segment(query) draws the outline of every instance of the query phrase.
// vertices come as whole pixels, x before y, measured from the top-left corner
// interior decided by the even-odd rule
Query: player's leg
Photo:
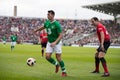
[[[11,42],[11,50],[13,50],[14,46],[14,42]]]
[[[41,47],[42,49],[41,52],[43,58],[44,55],[44,43],[41,43]]]
[[[44,47],[42,47],[41,54],[42,52],[42,57],[44,57]]]
[[[101,62],[104,70],[104,75],[101,76],[105,77],[109,76],[109,72],[107,66],[106,59],[104,58],[105,54],[104,52],[99,52],[100,55],[99,56]]]
[[[62,42],[58,42],[60,43],[55,46],[56,56],[57,61],[58,61],[62,71],[62,76],[67,76],[66,70],[64,62],[61,58],[62,48]]]
[[[12,42],[11,45],[11,50],[13,50],[16,44],[16,42]]]
[[[41,49],[42,47],[41,52],[43,58],[44,49],[43,48],[43,44],[41,42]]]
[[[59,65],[57,61],[56,61],[51,57],[52,53],[46,53],[46,57],[47,61],[54,65],[56,65],[54,66],[58,69],[56,70],[55,68],[55,73],[57,73],[59,68]]]
[[[62,76],[67,76],[66,70],[64,62],[61,58],[61,54],[56,53],[56,58],[59,63],[60,66],[62,71]],[[59,65],[58,68],[56,65],[56,71],[57,73],[59,69]]]
[[[42,52],[41,50],[42,56],[43,58],[44,56],[44,47],[42,47]]]
[[[46,47],[47,43],[43,43],[42,45],[42,49],[41,54],[42,52],[42,57],[44,57],[44,51]]]
[[[110,45],[110,42],[104,42],[104,47],[105,51],[103,51],[99,52],[98,58],[99,57],[103,67],[104,71],[104,75],[101,76],[105,77],[110,76],[107,66],[107,63],[105,59],[105,54]]]
[[[15,47],[16,43],[17,42],[13,42],[13,49]]]
[[[91,73],[99,73],[99,68],[100,60],[98,56],[98,52],[96,52],[95,57],[95,70]]]
[[[99,55],[100,47],[101,46],[99,46],[95,55],[95,70],[91,73],[99,73],[99,68],[100,60],[98,56]]]
[[[107,65],[106,62],[105,57],[104,59],[105,53],[103,52],[99,52],[99,57],[101,62],[104,69],[104,72],[107,73],[108,73]]]
[[[49,42],[47,43],[46,52],[46,57],[47,61],[56,66],[58,65],[58,62],[56,61],[51,57],[53,52],[53,48],[51,47]]]

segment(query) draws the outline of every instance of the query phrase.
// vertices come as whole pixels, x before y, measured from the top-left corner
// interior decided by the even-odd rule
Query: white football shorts
[[[11,46],[15,46],[16,44],[16,42],[11,42]]]
[[[46,53],[51,53],[55,52],[57,54],[61,54],[62,52],[62,42],[61,40],[58,44],[57,43],[55,47],[51,47],[51,43],[49,42],[47,42]]]

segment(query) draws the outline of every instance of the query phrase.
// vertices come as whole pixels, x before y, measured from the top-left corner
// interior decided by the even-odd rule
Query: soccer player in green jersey
[[[49,62],[53,64],[54,66],[55,64],[55,72],[57,73],[59,70],[59,66],[60,66],[62,71],[62,75],[60,76],[67,76],[67,75],[64,63],[61,57],[62,49],[62,40],[61,42],[62,36],[62,31],[60,23],[58,21],[54,20],[55,12],[53,10],[49,10],[47,15],[48,19],[44,24],[44,26],[42,26],[39,28],[35,30],[35,32],[40,31],[44,29],[48,30],[47,31],[48,36],[48,40],[46,50],[46,58],[48,61]],[[51,57],[53,52],[55,52],[57,61],[55,60]]]
[[[2,40],[4,45],[6,44],[6,36],[3,36]]]
[[[11,52],[13,50],[16,44],[17,39],[17,35],[13,34],[11,37]]]

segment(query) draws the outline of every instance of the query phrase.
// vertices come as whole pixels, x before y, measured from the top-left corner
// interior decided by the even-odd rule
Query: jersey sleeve
[[[62,33],[62,28],[59,22],[56,22],[57,30],[58,33]]]
[[[103,26],[101,25],[99,25],[98,30],[99,32],[103,31]]]

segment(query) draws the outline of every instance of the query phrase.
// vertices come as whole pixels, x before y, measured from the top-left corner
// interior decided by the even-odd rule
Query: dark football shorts
[[[42,47],[46,48],[47,43],[41,43],[41,47],[44,48]]]
[[[97,50],[98,52],[102,52],[106,53],[110,45],[110,41],[105,41],[103,45],[104,45],[104,50],[105,48],[104,52],[101,48],[101,46],[99,46],[99,48]]]

